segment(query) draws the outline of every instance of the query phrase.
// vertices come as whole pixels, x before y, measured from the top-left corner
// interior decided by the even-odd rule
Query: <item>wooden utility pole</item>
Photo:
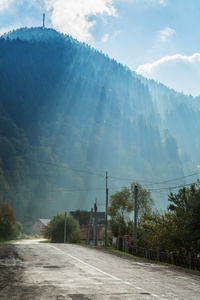
[[[88,244],[89,246],[90,242],[90,233],[92,218],[93,212],[93,208],[91,208],[90,219],[88,230],[87,235],[87,240],[86,244]]]
[[[65,215],[64,228],[64,243],[66,243],[66,215],[67,213],[65,211]]]
[[[97,198],[95,199],[94,208],[94,222],[93,226],[94,232],[94,246],[97,246]]]
[[[134,214],[134,246],[137,247],[137,213],[138,215],[137,208],[137,203],[138,191],[138,187],[139,186],[135,185],[135,190],[134,188],[135,194],[135,199]]]
[[[106,214],[105,229],[105,244],[106,248],[108,246],[107,239],[107,233],[108,221],[107,216],[108,202],[108,171],[106,171]]]

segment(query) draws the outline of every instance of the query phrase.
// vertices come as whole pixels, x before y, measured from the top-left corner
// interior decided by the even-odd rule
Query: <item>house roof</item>
[[[40,222],[45,226],[47,226],[51,219],[39,219]]]

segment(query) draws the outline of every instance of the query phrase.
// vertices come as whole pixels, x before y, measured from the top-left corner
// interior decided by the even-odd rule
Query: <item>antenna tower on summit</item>
[[[43,30],[45,27],[45,14],[43,14]]]

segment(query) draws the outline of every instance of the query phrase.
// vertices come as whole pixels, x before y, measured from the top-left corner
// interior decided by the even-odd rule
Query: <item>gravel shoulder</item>
[[[14,245],[10,244],[3,244],[5,245],[0,245],[0,291],[1,291],[7,288],[7,286],[12,286],[17,284],[17,283],[22,281],[23,274],[23,270],[22,263],[23,259],[19,257],[18,253]]]

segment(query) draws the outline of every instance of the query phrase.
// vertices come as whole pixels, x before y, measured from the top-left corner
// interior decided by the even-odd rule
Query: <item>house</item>
[[[39,234],[37,235],[41,235],[41,230],[45,227],[43,226],[47,226],[50,221],[50,219],[38,219],[40,220],[36,221],[36,223],[32,225],[32,235]]]

